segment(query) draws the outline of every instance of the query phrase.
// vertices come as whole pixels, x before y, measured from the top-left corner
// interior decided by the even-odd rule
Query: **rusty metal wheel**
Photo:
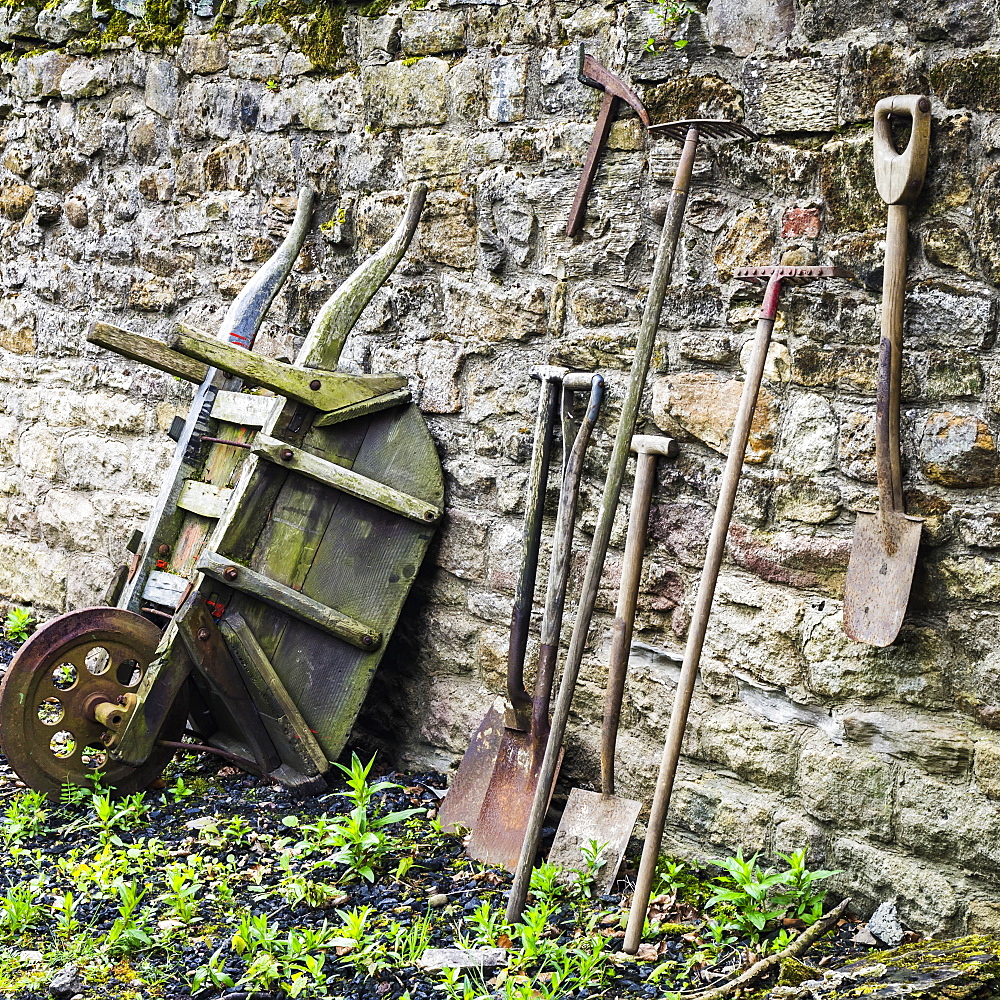
[[[96,772],[102,773],[102,784],[126,793],[144,788],[161,772],[174,751],[157,747],[145,763],[135,768],[111,760],[101,739],[107,732],[94,712],[136,690],[159,645],[160,630],[143,616],[117,608],[95,607],[63,614],[40,628],[12,659],[0,688],[0,744],[12,768],[27,785],[48,793],[57,793],[65,782],[88,786]],[[187,714],[186,687],[175,701],[160,735],[164,739],[177,740],[183,730]]]

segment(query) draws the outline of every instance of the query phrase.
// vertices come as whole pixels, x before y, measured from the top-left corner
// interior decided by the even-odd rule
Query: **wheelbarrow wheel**
[[[54,619],[36,632],[12,659],[0,687],[0,744],[13,771],[30,787],[54,795],[67,783],[92,787],[98,774],[101,785],[126,793],[145,788],[161,773],[174,750],[157,747],[145,763],[135,768],[113,761],[102,741],[108,731],[95,717],[95,706],[118,703],[121,696],[136,690],[155,654],[161,631],[143,616],[117,608],[97,607],[71,612]],[[185,685],[173,705],[159,736],[166,740],[179,740],[187,718],[187,691]]]

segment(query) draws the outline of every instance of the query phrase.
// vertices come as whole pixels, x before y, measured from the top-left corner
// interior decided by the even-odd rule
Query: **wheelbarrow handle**
[[[882,99],[876,105],[874,115],[874,162],[876,186],[879,194],[888,205],[913,204],[922,189],[926,173],[931,126],[930,101],[925,95],[901,95]],[[896,149],[889,122],[890,115],[909,116],[912,121],[911,134],[906,147],[901,153]]]

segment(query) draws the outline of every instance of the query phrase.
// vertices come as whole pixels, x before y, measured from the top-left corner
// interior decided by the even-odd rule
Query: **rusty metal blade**
[[[547,742],[547,735],[504,729],[494,768],[481,811],[474,825],[467,849],[468,856],[488,864],[499,865],[512,872],[516,867],[529,821]],[[563,753],[561,748],[556,773],[561,765]]]
[[[848,636],[857,641],[880,647],[887,646],[893,642],[901,626],[907,607],[920,537],[922,520],[894,512],[886,514],[858,511],[845,586],[844,611],[844,628]],[[892,538],[887,540],[884,524],[889,528]]]
[[[470,743],[442,801],[439,811],[439,819],[445,831],[451,833],[474,829],[484,802],[493,772],[504,730],[505,701],[502,696],[498,696],[488,711]]]
[[[600,893],[609,892],[615,881],[641,808],[641,802],[617,796],[606,796],[600,793],[574,788],[570,794],[547,860],[573,871],[586,871],[583,850],[593,841],[603,848],[601,855],[605,863],[595,877],[595,890]]]

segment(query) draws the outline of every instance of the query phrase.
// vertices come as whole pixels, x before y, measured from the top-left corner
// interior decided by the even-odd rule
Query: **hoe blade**
[[[920,537],[922,520],[893,512],[886,515],[874,512],[858,511],[846,580],[844,606],[844,627],[848,636],[857,641],[880,647],[887,646],[893,642],[901,626],[907,607]],[[887,526],[892,537],[890,545],[886,535]]]

